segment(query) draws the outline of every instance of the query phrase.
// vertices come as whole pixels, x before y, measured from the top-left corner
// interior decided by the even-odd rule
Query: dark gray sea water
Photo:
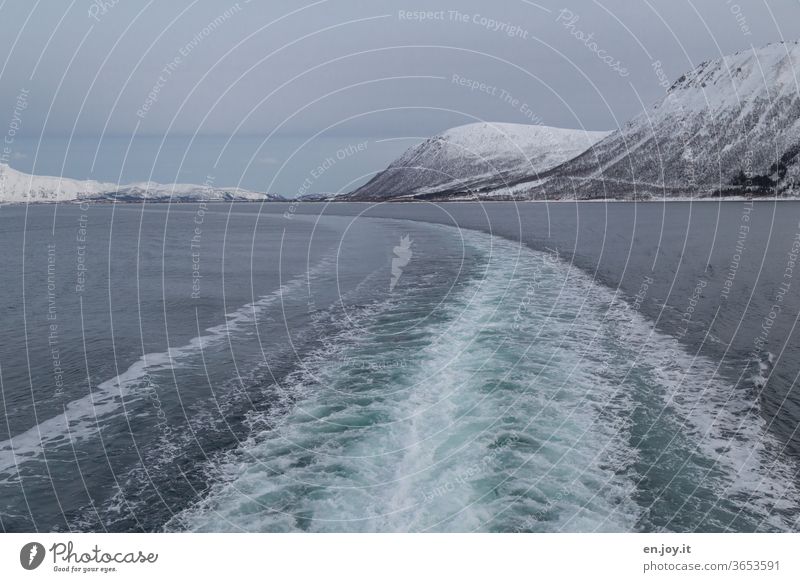
[[[4,274],[0,287],[0,531],[797,531],[800,502],[800,418],[798,320],[800,313],[800,202],[732,202],[696,203],[287,204],[2,206],[0,216]]]

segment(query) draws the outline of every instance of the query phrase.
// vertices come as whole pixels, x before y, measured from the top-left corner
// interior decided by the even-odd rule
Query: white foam
[[[413,530],[560,529],[571,519],[574,527],[586,529],[629,530],[637,520],[637,508],[630,498],[632,483],[616,466],[634,458],[618,428],[600,417],[600,410],[586,395],[587,382],[595,381],[586,370],[577,386],[550,375],[581,365],[576,344],[558,354],[559,361],[536,377],[532,372],[545,369],[535,353],[527,353],[539,331],[535,325],[517,332],[529,341],[516,342],[508,334],[511,316],[535,269],[551,270],[550,265],[539,266],[540,257],[511,243],[469,233],[466,242],[485,249],[489,241],[495,253],[484,276],[447,302],[445,321],[426,327],[426,347],[414,351],[408,373],[391,375],[391,386],[373,374],[367,381],[330,366],[331,352],[314,359],[320,366],[313,374],[332,383],[321,385],[305,374],[296,377],[290,389],[306,396],[280,425],[280,429],[260,435],[242,454],[243,463],[237,479],[219,487],[207,502],[186,512],[180,520],[193,529],[289,530],[293,529],[403,531]],[[409,357],[396,352],[403,347],[400,341],[370,347],[377,352],[365,357],[362,345],[340,338],[336,360],[351,351],[359,358]],[[557,338],[568,324],[554,317],[551,332]],[[537,309],[528,314],[543,323],[548,311]],[[528,273],[511,281],[508,276],[515,269]],[[610,521],[605,518],[622,505],[626,509]],[[510,352],[500,357],[504,343]]]
[[[681,485],[688,499],[707,490],[714,492],[704,507],[726,500],[739,506],[756,529],[790,529],[785,516],[798,509],[793,469],[782,457],[747,393],[736,391],[716,373],[715,362],[689,354],[677,340],[661,333],[637,311],[582,272],[513,243],[477,233],[463,233],[466,242],[490,254],[484,275],[449,299],[444,320],[426,326],[423,340],[380,342],[357,331],[381,314],[381,326],[390,325],[393,305],[385,302],[378,311],[366,313],[361,324],[332,339],[283,385],[274,387],[298,402],[240,449],[238,471],[201,503],[183,513],[171,526],[203,530],[291,531],[295,529],[381,531],[454,530],[588,531],[637,529],[652,507],[640,506],[634,496],[652,467],[683,465],[697,481]],[[668,424],[660,459],[642,470],[630,420],[640,398],[653,395],[658,403],[654,412]],[[408,359],[409,367],[400,374],[356,373],[335,364],[348,359]],[[672,518],[687,510],[678,503],[660,518],[660,528],[672,529]],[[674,477],[663,488],[679,487]],[[700,525],[709,516],[693,516]]]
[[[64,446],[96,436],[102,422],[124,413],[123,402],[140,396],[142,385],[148,375],[180,366],[185,360],[208,348],[226,341],[231,335],[253,326],[260,316],[283,297],[303,289],[310,278],[332,267],[333,257],[327,257],[307,272],[297,276],[274,291],[227,314],[224,323],[206,329],[204,334],[193,338],[185,345],[158,352],[145,354],[119,375],[99,384],[87,396],[65,403],[63,413],[43,420],[31,428],[0,443],[0,476],[13,477],[21,464],[41,459],[48,445]]]

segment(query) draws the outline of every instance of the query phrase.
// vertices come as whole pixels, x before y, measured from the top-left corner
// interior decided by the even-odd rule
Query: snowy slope
[[[31,175],[12,169],[6,164],[0,164],[0,203],[20,203],[63,202],[93,200],[158,201],[162,200],[185,201],[201,200],[206,201],[237,200],[249,200],[256,201],[281,199],[281,197],[233,188],[222,188],[188,184],[171,184],[167,185],[150,182],[120,185],[89,180],[84,181],[57,177]]]
[[[479,191],[486,191],[505,186],[547,170],[583,152],[608,133],[552,128],[543,126],[502,123],[475,123],[451,129],[410,148],[384,171],[378,174],[368,183],[347,195],[346,198],[363,200],[445,196],[453,197]]]
[[[664,98],[587,152],[551,172],[543,182],[532,179],[530,187],[518,186],[519,196],[531,198],[603,198],[736,195],[741,194],[800,195],[800,44],[794,42],[772,44],[759,49],[742,51],[732,55],[703,63],[676,81]]]

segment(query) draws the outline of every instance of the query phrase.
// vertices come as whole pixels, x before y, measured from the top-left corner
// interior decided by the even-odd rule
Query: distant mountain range
[[[477,124],[451,130],[412,148],[364,186],[345,196],[350,200],[465,199],[564,199],[696,197],[751,195],[800,196],[800,44],[795,42],[774,44],[706,62],[679,78],[669,89],[663,99],[610,135],[542,127],[501,124]]]
[[[148,201],[170,201],[177,202],[206,201],[276,201],[285,199],[277,195],[260,193],[234,188],[225,188],[208,185],[184,184],[160,184],[153,182],[147,182],[122,185],[91,180],[77,180],[60,177],[30,175],[13,169],[6,164],[0,164],[0,202],[11,203],[35,203],[89,201],[108,201],[112,200],[129,202]]]
[[[412,147],[364,185],[347,194],[310,194],[300,201],[466,200],[585,199],[631,199],[768,195],[788,197],[800,196],[800,44],[793,42],[773,44],[702,63],[670,86],[664,98],[614,132],[599,132],[505,123],[475,123],[448,130]],[[202,185],[141,183],[126,185],[27,175],[0,163],[0,202],[45,202],[86,200],[151,201],[239,200],[248,201],[282,201],[282,196]]]

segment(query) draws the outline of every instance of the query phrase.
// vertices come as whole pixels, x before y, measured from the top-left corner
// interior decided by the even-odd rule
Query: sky
[[[0,127],[5,136],[11,166],[29,172],[116,181],[207,182],[289,195],[350,190],[380,170],[407,147],[450,127],[478,121],[529,123],[589,130],[613,130],[661,98],[670,82],[703,61],[777,41],[800,39],[800,0],[694,0],[541,0],[447,0],[346,0],[288,1],[4,0],[0,5]]]

